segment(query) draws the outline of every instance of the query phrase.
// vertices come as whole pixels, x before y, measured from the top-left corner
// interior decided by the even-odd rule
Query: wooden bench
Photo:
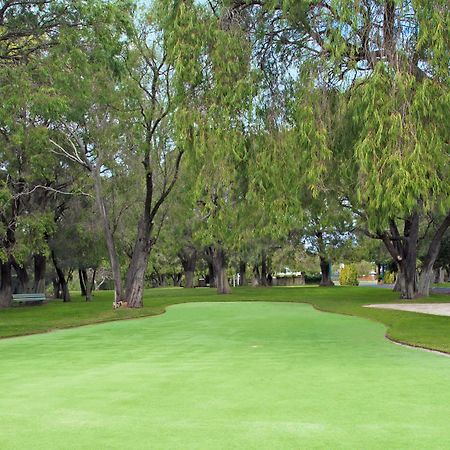
[[[24,303],[37,304],[42,304],[46,299],[46,297],[44,293],[27,293],[25,294],[13,294],[13,303],[19,303],[26,304]]]

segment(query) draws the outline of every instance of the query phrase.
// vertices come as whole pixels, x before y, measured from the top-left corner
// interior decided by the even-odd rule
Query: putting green
[[[159,317],[115,322],[0,341],[0,449],[271,449],[450,449],[450,358],[394,345],[384,339],[384,326],[363,319],[319,312],[307,304],[263,303],[201,303],[176,305]]]

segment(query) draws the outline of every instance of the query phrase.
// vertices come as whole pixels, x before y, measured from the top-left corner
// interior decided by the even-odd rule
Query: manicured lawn
[[[59,301],[51,301],[45,305],[33,307],[18,307],[7,310],[0,310],[0,337],[28,334],[98,322],[159,314],[163,312],[168,305],[187,302],[250,301],[307,302],[321,310],[365,317],[386,324],[388,336],[398,341],[443,351],[450,353],[450,317],[444,317],[398,311],[363,308],[362,305],[371,303],[398,302],[398,295],[386,289],[349,287],[321,288],[313,287],[300,287],[298,288],[242,288],[234,289],[232,294],[224,297],[217,296],[214,290],[206,288],[190,290],[178,289],[165,289],[147,290],[145,294],[145,307],[138,310],[113,310],[111,306],[113,297],[111,292],[99,292],[95,294],[94,301],[87,303],[76,295],[71,303],[64,304]],[[432,302],[450,302],[450,295],[435,295],[426,300]],[[418,302],[425,301],[421,298]]]
[[[168,308],[167,313],[156,317],[119,321],[0,341],[1,366],[0,377],[0,449],[247,449],[450,449],[450,358],[395,345],[384,339],[385,328],[382,324],[358,318],[320,312],[305,304],[262,302],[221,303],[214,297],[215,302],[178,305]],[[322,308],[341,301],[341,313],[358,309],[358,290],[333,289],[335,300],[331,300],[331,290],[291,289],[291,296],[311,296]],[[29,308],[30,313],[45,315],[46,309],[53,312],[49,318],[61,324],[58,310],[74,311],[74,318],[85,319],[83,307],[102,313],[102,300],[90,305],[78,303]],[[289,289],[237,291],[234,297],[263,298],[289,296]],[[166,300],[211,300],[209,292],[204,290],[180,297],[179,291],[160,291]],[[27,316],[28,309],[2,314],[2,321],[18,315]],[[372,290],[361,289],[361,294],[370,297]],[[353,301],[344,298],[353,295]]]

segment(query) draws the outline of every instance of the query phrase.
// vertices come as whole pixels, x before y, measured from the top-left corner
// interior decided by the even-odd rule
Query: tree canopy
[[[220,293],[229,292],[227,270],[243,272],[250,264],[260,274],[269,270],[271,257],[295,237],[303,252],[317,255],[324,285],[331,285],[329,270],[331,260],[341,258],[369,238],[382,242],[397,271],[397,288],[404,299],[428,294],[435,267],[445,251],[439,249],[450,224],[448,33],[450,13],[446,2],[415,0],[356,1],[232,0],[154,0],[150,5],[126,0],[65,1],[5,1],[0,8],[0,196],[1,272],[0,303],[7,307],[11,302],[13,269],[24,287],[33,263],[36,281],[51,270],[42,261],[53,259],[56,273],[47,274],[64,285],[63,260],[73,269],[82,271],[107,257],[117,301],[126,299],[130,307],[142,307],[142,292],[151,272],[173,264],[173,279],[183,269],[187,285],[192,285],[197,260],[202,256]],[[75,212],[82,206],[100,218],[101,227],[92,227],[92,221]],[[66,240],[76,241],[66,249],[77,257],[57,257]],[[105,242],[107,253],[101,256],[93,241]],[[92,242],[92,255],[87,255],[82,243]]]

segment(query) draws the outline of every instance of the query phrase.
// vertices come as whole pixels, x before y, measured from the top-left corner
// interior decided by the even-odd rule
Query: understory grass
[[[450,353],[450,317],[430,315],[401,311],[364,308],[363,305],[374,303],[390,303],[399,301],[398,294],[387,289],[352,287],[319,288],[307,286],[303,287],[252,288],[248,287],[233,289],[232,295],[218,296],[214,289],[204,288],[189,289],[175,288],[150,289],[145,291],[144,308],[112,310],[113,293],[109,291],[95,292],[93,300],[87,303],[80,295],[73,294],[71,303],[63,303],[59,300],[51,300],[40,306],[23,306],[0,310],[0,338],[32,334],[96,323],[155,315],[163,313],[168,305],[190,302],[239,301],[264,301],[309,303],[319,310],[362,317],[383,323],[387,328],[387,336],[394,340],[408,344]],[[420,299],[415,302],[450,302],[450,295],[434,295],[427,299]]]

